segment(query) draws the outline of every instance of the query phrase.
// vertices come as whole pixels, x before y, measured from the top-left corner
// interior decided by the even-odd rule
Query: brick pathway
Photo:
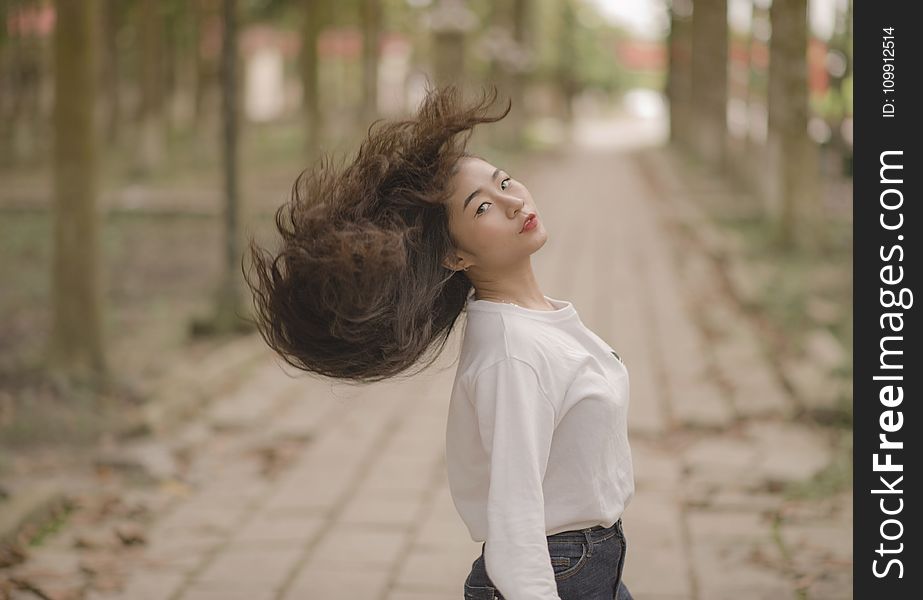
[[[535,160],[519,177],[531,188],[551,237],[534,259],[545,294],[572,300],[585,323],[617,349],[630,368],[632,397],[630,429],[638,491],[623,517],[629,546],[624,578],[638,600],[800,598],[850,598],[851,520],[840,504],[788,505],[777,491],[783,482],[808,478],[828,463],[830,446],[820,433],[786,419],[793,407],[761,353],[757,334],[721,293],[713,266],[677,235],[678,198],[655,197],[633,153],[595,148]],[[95,600],[293,600],[297,599],[460,600],[463,581],[481,545],[470,540],[449,496],[444,466],[444,429],[458,339],[454,338],[434,370],[412,380],[358,387],[285,377],[269,355],[234,393],[215,401],[204,416],[161,444],[175,452],[150,451],[183,477],[118,496],[105,523],[129,520],[132,506],[144,504],[156,517],[145,533],[146,544],[128,546],[113,560],[103,539],[98,545],[109,562],[97,570],[113,581],[86,595]],[[100,534],[100,521],[77,522],[43,548],[28,566],[40,576],[72,564],[74,538]],[[808,563],[828,570],[808,573]],[[91,550],[79,560],[92,562]]]

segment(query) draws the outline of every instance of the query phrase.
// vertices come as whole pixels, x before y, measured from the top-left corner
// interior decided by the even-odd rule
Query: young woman
[[[455,86],[430,90],[413,119],[374,123],[353,162],[340,170],[324,163],[298,177],[290,200],[275,213],[283,244],[275,255],[250,242],[256,279],[244,274],[253,292],[257,326],[266,342],[293,367],[326,376],[368,383],[426,368],[438,356],[461,313],[465,313],[463,338],[446,427],[446,464],[453,501],[473,540],[484,544],[463,586],[466,600],[624,600],[632,598],[621,580],[626,547],[620,516],[634,493],[631,455],[627,437],[628,371],[614,350],[583,324],[571,302],[544,296],[532,270],[531,257],[549,237],[529,190],[501,167],[466,152],[466,143],[475,126],[504,118],[511,108],[493,117],[486,112],[496,99],[497,89],[466,105]]]

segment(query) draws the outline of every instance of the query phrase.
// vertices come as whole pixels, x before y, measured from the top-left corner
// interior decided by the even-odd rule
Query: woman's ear
[[[459,270],[463,269],[462,264],[463,260],[464,259],[456,255],[448,255],[443,259],[442,263],[447,269],[452,270]]]

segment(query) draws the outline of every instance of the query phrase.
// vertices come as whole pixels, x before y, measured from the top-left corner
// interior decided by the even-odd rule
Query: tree
[[[238,27],[237,0],[223,0],[223,23],[221,76],[223,131],[223,151],[225,199],[225,250],[224,271],[217,298],[217,326],[219,331],[231,331],[243,329],[243,323],[240,319],[243,304],[238,284],[238,267],[241,254],[239,238],[239,157],[238,146],[240,117],[238,75],[238,52],[237,35]]]
[[[379,41],[382,25],[382,9],[380,5],[380,0],[361,0],[361,22],[363,37],[362,70],[363,82],[362,114],[360,121],[369,125],[377,116],[378,110],[378,62],[379,58],[378,49]]]
[[[196,75],[196,17],[194,6],[187,0],[161,0],[165,30],[164,75],[164,86],[167,105],[175,110],[168,110],[167,129],[182,130],[190,130],[194,124],[194,95]]]
[[[40,159],[45,149],[43,142],[46,131],[41,99],[47,73],[51,70],[50,59],[43,36],[36,25],[38,15],[48,7],[34,0],[24,0],[8,6],[0,6],[0,29],[4,29],[0,37],[0,106],[5,114],[0,114],[0,151],[11,158],[14,162]]]
[[[727,0],[713,0],[694,3],[692,19],[692,102],[694,130],[692,134],[693,148],[701,159],[720,169],[725,167],[725,144],[727,136],[727,108],[728,86],[727,73],[728,51],[728,31]]]
[[[511,148],[521,147],[522,135],[526,120],[525,91],[528,71],[532,64],[531,40],[532,10],[532,0],[502,0],[492,4],[492,10],[488,22],[492,24],[485,32],[482,39],[490,57],[490,79],[492,84],[496,84],[500,93],[508,96],[512,104],[511,113],[503,120],[490,129],[492,139],[499,146]]]
[[[119,78],[120,62],[119,57],[118,39],[123,23],[123,4],[117,0],[103,0],[100,12],[101,24],[101,36],[102,44],[100,56],[101,60],[101,88],[105,96],[104,127],[105,137],[107,144],[113,145],[117,143],[121,133],[120,129],[122,110],[122,98],[120,92]]]
[[[138,153],[136,166],[140,173],[147,174],[161,165],[165,155],[164,83],[163,70],[163,17],[159,0],[140,0],[137,18],[137,25],[140,36],[140,99],[138,117],[139,142],[137,147]]]
[[[250,328],[244,317],[242,297],[238,282],[238,270],[241,258],[241,249],[239,228],[240,218],[239,179],[239,141],[241,114],[240,105],[240,75],[237,40],[239,19],[237,0],[220,0],[222,30],[221,35],[221,58],[219,75],[221,96],[221,122],[222,171],[224,187],[224,234],[225,240],[221,276],[215,292],[214,311],[210,317],[195,319],[191,327],[192,334],[221,334],[246,330]]]
[[[241,257],[241,250],[239,226],[240,220],[239,180],[239,140],[241,116],[240,103],[240,74],[237,39],[239,18],[237,0],[220,0],[222,25],[220,74],[223,170],[225,204],[224,217],[224,231],[225,243],[221,277],[215,292],[214,313],[208,317],[193,320],[191,330],[194,335],[223,334],[250,330],[252,324],[246,320],[238,276]]]
[[[437,0],[427,15],[429,27],[433,34],[433,67],[435,83],[439,86],[453,84],[464,90],[467,84],[465,38],[477,23],[477,17],[467,6],[465,0]]]
[[[513,0],[513,38],[515,43],[516,59],[512,63],[513,70],[511,95],[513,106],[518,108],[512,122],[520,136],[529,115],[525,101],[527,84],[529,79],[528,74],[532,67],[534,60],[532,21],[534,8],[534,0]]]
[[[193,123],[198,133],[205,131],[211,132],[216,121],[215,117],[221,112],[217,110],[219,93],[219,70],[216,58],[221,52],[217,50],[213,51],[211,42],[216,36],[210,35],[216,30],[220,29],[220,7],[217,0],[194,0],[192,6],[194,24],[193,41],[195,55],[194,74],[195,88],[194,111],[195,117]]]
[[[843,135],[842,125],[849,112],[849,102],[844,92],[845,82],[852,77],[852,38],[853,0],[848,0],[846,10],[841,12],[838,9],[836,29],[830,43],[830,52],[843,62],[831,70],[829,94],[836,98],[838,109],[831,117],[831,136],[830,145],[843,161],[843,173],[852,176],[851,168],[852,152],[850,147]]]
[[[670,125],[670,142],[691,149],[692,105],[692,68],[691,61],[692,53],[690,28],[692,12],[692,0],[671,0],[669,8],[671,24],[668,41],[668,69],[666,87],[666,93],[669,103]]]
[[[819,242],[823,228],[818,226],[817,147],[808,135],[807,127],[809,115],[807,76],[807,0],[773,0],[770,12],[772,32],[770,44],[768,127],[768,159],[771,184],[769,194],[770,213],[777,226],[777,242],[783,246],[799,245],[805,242]]]
[[[54,198],[53,202],[54,240],[52,282],[52,326],[48,352],[49,371],[83,381],[100,382],[106,371],[103,329],[103,303],[98,214],[96,209],[97,193],[97,139],[94,115],[96,95],[96,0],[57,0],[54,45],[55,66],[54,70],[55,88],[53,112],[54,140]]]
[[[323,124],[321,120],[319,85],[318,39],[323,26],[325,12],[322,0],[302,0],[304,8],[300,62],[301,62],[302,100],[306,133],[305,140],[308,157],[316,156],[323,138]]]
[[[558,58],[556,69],[558,87],[562,95],[562,104],[564,120],[568,127],[568,132],[573,122],[573,100],[579,90],[580,82],[574,68],[576,62],[577,50],[576,46],[577,26],[576,11],[572,0],[562,0],[559,6],[560,13],[558,37]]]

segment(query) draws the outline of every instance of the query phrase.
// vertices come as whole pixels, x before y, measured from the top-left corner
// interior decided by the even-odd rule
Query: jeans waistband
[[[548,541],[568,541],[581,542],[586,540],[590,543],[594,543],[600,540],[609,538],[615,531],[624,536],[621,519],[618,519],[613,525],[606,527],[599,525],[593,527],[575,530],[570,530],[557,533],[546,537]],[[486,547],[486,542],[482,542],[482,555]]]
[[[593,542],[610,537],[613,531],[617,531],[619,534],[623,533],[621,519],[618,519],[613,525],[606,527],[599,525],[593,527],[560,532],[547,537],[548,540],[565,541],[579,541],[586,540]]]

